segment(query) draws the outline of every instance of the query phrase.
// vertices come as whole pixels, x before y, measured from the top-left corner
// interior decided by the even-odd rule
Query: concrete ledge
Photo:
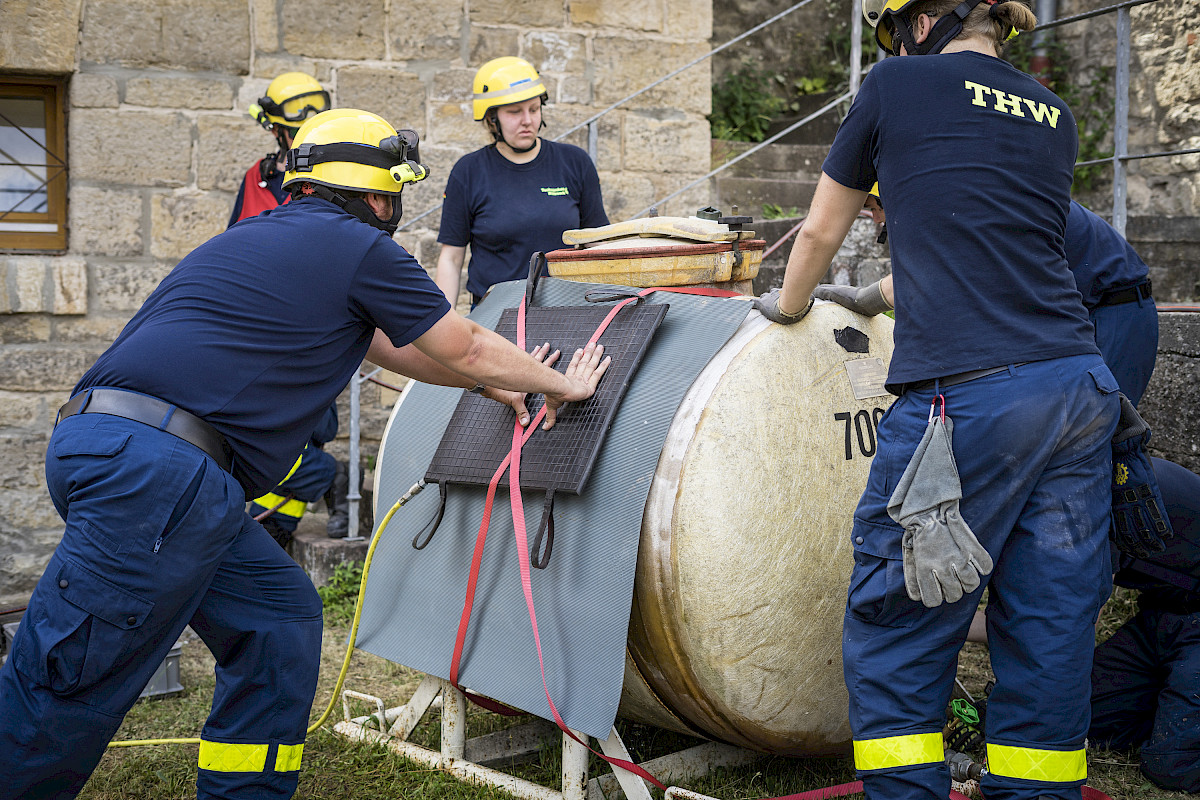
[[[307,573],[315,586],[323,586],[328,582],[340,564],[356,561],[364,561],[370,541],[368,537],[358,540],[332,539],[327,536],[325,528],[327,520],[327,515],[309,512],[301,521],[294,538],[287,548],[291,556]]]

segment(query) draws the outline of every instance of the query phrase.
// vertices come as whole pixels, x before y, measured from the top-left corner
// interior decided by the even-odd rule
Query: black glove
[[[887,302],[882,292],[881,281],[876,282],[861,288],[829,284],[822,284],[817,286],[813,293],[816,298],[834,302],[852,311],[867,316],[874,316],[893,309],[892,305]]]
[[[1109,534],[1117,548],[1128,555],[1143,558],[1166,549],[1164,540],[1173,537],[1172,525],[1163,510],[1164,505],[1152,466],[1144,448],[1150,438],[1150,429],[1127,398],[1120,393],[1121,415],[1112,442],[1113,469],[1112,488],[1112,526]]]
[[[781,311],[778,305],[780,293],[780,289],[776,288],[769,291],[753,301],[753,308],[757,310],[770,321],[785,325],[793,324],[799,321],[806,315],[813,305],[813,299],[810,295],[808,302],[800,311],[790,314]]]

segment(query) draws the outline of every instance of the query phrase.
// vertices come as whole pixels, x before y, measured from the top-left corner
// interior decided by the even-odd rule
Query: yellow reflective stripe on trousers
[[[199,768],[211,771],[224,772],[266,772],[270,744],[221,743],[202,740],[200,744],[199,761]],[[293,745],[278,744],[273,768],[273,772],[288,772],[300,770],[304,743]]]
[[[1060,751],[1008,746],[988,743],[987,748],[988,771],[995,775],[1042,782],[1068,783],[1086,780],[1087,774],[1086,754],[1084,750]]]
[[[261,772],[265,770],[269,744],[222,743],[201,740],[200,744],[198,765],[200,769],[221,772]]]
[[[944,761],[943,735],[939,732],[853,741],[853,746],[855,765],[858,770],[865,771],[879,770],[928,763],[939,763]]]
[[[306,501],[293,499],[284,502],[285,498],[279,494],[268,493],[252,501],[257,505],[267,509],[275,509],[274,513],[298,519],[302,517],[305,512],[307,505]]]
[[[298,771],[300,768],[304,744],[303,743],[295,745],[279,745],[275,765],[274,772],[281,772]]]

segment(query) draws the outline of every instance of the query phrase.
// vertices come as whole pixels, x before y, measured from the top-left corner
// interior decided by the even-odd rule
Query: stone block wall
[[[68,76],[68,252],[42,255],[0,253],[0,515],[0,609],[26,598],[62,530],[41,478],[44,449],[57,409],[78,379],[175,263],[191,249],[224,229],[242,176],[251,164],[274,148],[274,140],[245,113],[277,74],[293,70],[311,73],[329,89],[336,107],[362,107],[419,132],[432,177],[405,191],[406,220],[438,206],[449,169],[458,157],[489,142],[469,113],[474,70],[494,56],[521,55],[540,68],[549,90],[546,137],[557,135],[651,81],[709,51],[713,4],[688,0],[352,0],[334,5],[322,0],[6,0],[0,6],[0,74]],[[600,122],[598,166],[610,219],[626,219],[709,170],[710,65],[706,61],[611,112]],[[363,453],[373,454],[396,392],[367,383],[363,395]],[[434,211],[395,237],[430,269],[435,265],[438,214]],[[684,214],[709,204],[708,187],[702,185],[662,207],[663,214]],[[585,146],[585,131],[567,140]],[[345,456],[344,437],[333,448]]]
[[[1129,123],[1129,153],[1140,154],[1200,148],[1200,29],[1194,24],[1200,5],[1194,0],[1177,3],[1149,3],[1131,8]],[[1127,237],[1151,267],[1157,300],[1175,302],[1196,300],[1200,286],[1200,154],[1192,154],[1127,161]],[[1069,71],[1077,86],[1086,87],[1097,77],[1100,68],[1116,69],[1116,13],[1110,13],[1054,28],[1053,34],[1069,55]],[[1077,194],[1082,203],[1109,219],[1113,208],[1111,171],[1106,168],[1091,190]],[[1058,17],[1065,17],[1110,6],[1108,0],[1059,0]],[[1094,97],[1105,108],[1111,107],[1115,86],[1111,77]],[[1103,147],[1112,152],[1112,126],[1108,126]]]

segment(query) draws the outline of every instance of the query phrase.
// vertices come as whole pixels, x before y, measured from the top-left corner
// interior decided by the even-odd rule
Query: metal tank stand
[[[494,786],[522,800],[615,800],[623,796],[632,800],[651,800],[650,788],[644,780],[620,768],[590,779],[588,775],[589,749],[562,733],[562,753],[561,790],[539,785],[490,766],[538,752],[559,730],[542,719],[513,728],[471,739],[467,739],[467,698],[445,680],[426,675],[405,705],[387,709],[382,699],[346,689],[343,693],[344,721],[335,724],[334,732],[348,739],[379,743],[410,760],[448,773],[464,781]],[[725,744],[710,742],[645,762],[639,765],[664,782],[687,781],[706,775],[718,767],[745,764],[761,758],[762,754]],[[430,710],[441,710],[441,744],[437,751],[407,740]],[[596,740],[605,756],[633,760],[614,727],[607,740]],[[351,700],[369,702],[376,711],[365,716],[350,717]],[[669,787],[680,797],[698,797],[691,793],[678,794],[678,787]],[[590,741],[585,734],[574,732],[583,741]]]

